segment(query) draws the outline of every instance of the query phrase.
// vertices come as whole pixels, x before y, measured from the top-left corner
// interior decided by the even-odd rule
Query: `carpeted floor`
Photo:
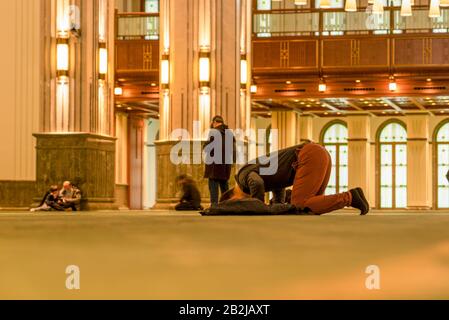
[[[5,299],[382,299],[432,299],[449,299],[449,213],[384,212],[362,217],[349,212],[321,217],[202,217],[194,213],[181,215],[168,212],[117,212],[84,213],[77,215],[10,213],[2,212],[0,216],[0,298]],[[81,290],[69,291],[66,287],[66,268],[70,265],[79,266]],[[378,266],[380,271],[380,290],[368,290],[366,286],[367,275],[366,270],[368,266]]]

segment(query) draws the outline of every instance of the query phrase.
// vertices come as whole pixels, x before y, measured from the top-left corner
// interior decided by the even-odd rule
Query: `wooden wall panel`
[[[449,38],[437,38],[431,40],[432,49],[431,52],[432,64],[439,65],[449,64]]]
[[[258,68],[281,68],[281,41],[264,41],[262,42],[253,42],[253,67],[257,69]]]
[[[139,72],[158,71],[159,67],[159,41],[131,40],[127,40],[125,41],[116,41],[116,68],[117,72],[128,72],[132,71]]]
[[[421,38],[413,39],[403,38],[405,39],[394,39],[394,65],[400,66],[421,65],[425,63],[424,58],[425,39]]]
[[[291,41],[289,45],[289,68],[316,68],[318,65],[318,60],[317,56],[318,48],[318,41],[313,40],[311,41]]]
[[[341,40],[323,40],[323,45],[322,59],[323,67],[343,67],[351,65],[351,39],[343,39]]]
[[[389,66],[389,39],[382,38],[380,39],[363,39],[359,40],[359,55],[358,59],[359,65],[364,66]]]

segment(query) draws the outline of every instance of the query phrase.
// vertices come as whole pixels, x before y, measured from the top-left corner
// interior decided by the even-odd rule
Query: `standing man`
[[[218,204],[220,193],[223,194],[229,190],[229,183],[234,155],[234,148],[235,140],[234,136],[225,123],[223,117],[219,116],[215,116],[212,121],[211,130],[208,141],[205,145],[204,149],[206,161],[205,178],[209,180],[209,186],[211,205],[213,206]]]
[[[61,200],[60,204],[63,208],[68,209],[72,209],[72,211],[80,211],[81,201],[81,192],[79,189],[72,185],[73,184],[69,181],[65,181],[63,185],[63,189],[61,190],[59,195]]]

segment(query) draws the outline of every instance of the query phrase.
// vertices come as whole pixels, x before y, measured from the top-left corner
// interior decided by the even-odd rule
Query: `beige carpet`
[[[75,215],[8,213],[0,213],[0,298],[7,299],[278,299],[381,299],[424,298],[449,299],[449,214],[442,213],[384,212],[365,217],[358,216],[350,212],[322,217],[201,217],[195,214],[178,215],[168,212],[104,212]],[[70,265],[80,266],[80,290],[71,291],[66,288],[66,268]],[[367,290],[365,283],[369,275],[365,273],[367,267],[372,265],[380,267],[380,290]]]

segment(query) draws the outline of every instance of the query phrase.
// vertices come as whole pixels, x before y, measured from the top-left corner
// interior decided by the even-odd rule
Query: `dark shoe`
[[[351,189],[350,191],[352,195],[352,200],[351,207],[358,209],[361,211],[361,215],[366,215],[368,214],[370,210],[370,206],[366,198],[362,189],[361,188]]]

